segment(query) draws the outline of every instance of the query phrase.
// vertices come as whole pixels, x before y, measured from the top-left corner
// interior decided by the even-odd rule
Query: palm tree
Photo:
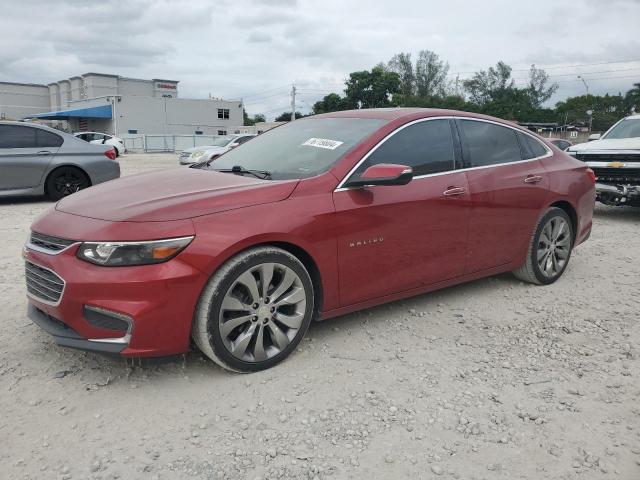
[[[627,106],[629,111],[636,112],[640,113],[640,82],[634,84],[633,88],[626,93],[625,98],[625,103]]]

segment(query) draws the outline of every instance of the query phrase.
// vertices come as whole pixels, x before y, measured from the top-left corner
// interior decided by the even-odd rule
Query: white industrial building
[[[129,135],[224,135],[243,132],[248,129],[243,126],[243,107],[240,100],[203,99],[183,99],[178,96],[178,81],[162,79],[145,80],[98,73],[88,73],[44,85],[21,83],[0,82],[0,119],[38,119],[68,131],[97,131],[125,137]]]

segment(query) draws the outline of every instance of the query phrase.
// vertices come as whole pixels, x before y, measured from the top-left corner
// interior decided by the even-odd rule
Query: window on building
[[[195,133],[195,135],[203,135],[203,131],[199,130],[196,130]]]
[[[225,130],[218,130],[217,132],[217,136],[218,135],[224,136],[227,135],[227,131]]]
[[[454,150],[450,124],[448,120],[431,120],[414,124],[402,129],[387,140],[370,155],[354,174],[356,179],[370,166],[383,163],[393,163],[411,166],[415,176],[430,174],[449,171],[454,169]]]
[[[229,109],[218,109],[218,119],[229,119],[230,111]]]
[[[515,130],[495,124],[483,121],[461,120],[459,123],[468,148],[469,153],[472,166],[483,166],[507,163],[521,160],[522,156]]]
[[[138,132],[138,130],[136,129],[128,129],[128,134],[137,134]]]

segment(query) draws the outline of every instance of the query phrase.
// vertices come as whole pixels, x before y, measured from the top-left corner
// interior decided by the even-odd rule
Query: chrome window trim
[[[489,123],[508,128],[529,136],[543,146],[547,153],[541,156],[512,162],[455,169],[448,171],[415,176],[412,181],[437,176],[447,175],[462,172],[503,166],[535,161],[553,156],[553,152],[545,143],[540,141],[535,135],[510,125],[490,120],[476,118],[451,115],[452,116],[444,116],[430,117],[418,119],[402,125],[395,130],[391,132],[382,139],[344,176],[342,180],[334,190],[334,192],[339,192],[362,188],[361,186],[345,187],[344,185],[348,179],[370,155],[392,136],[407,127],[415,124],[433,120],[453,119],[454,120],[468,120]],[[459,142],[463,143],[462,138]]]
[[[66,281],[61,276],[51,269],[43,266],[38,263],[33,261],[30,259],[25,259],[25,262],[28,262],[52,273],[57,277],[63,282],[63,287],[58,301],[55,303],[32,294],[27,290],[27,297],[44,304],[55,307],[59,306],[63,299],[66,288]],[[27,280],[25,275],[25,286]]]

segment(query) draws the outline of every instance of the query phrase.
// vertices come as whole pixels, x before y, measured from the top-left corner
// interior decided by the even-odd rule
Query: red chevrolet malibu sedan
[[[513,271],[518,278],[537,284],[551,284],[565,272],[573,248],[589,237],[595,196],[593,171],[527,130],[494,118],[462,112],[430,109],[373,109],[331,113],[298,120],[264,134],[208,164],[127,177],[70,195],[35,221],[24,251],[30,318],[53,336],[59,345],[132,356],[162,356],[188,352],[191,338],[203,353],[222,366],[237,372],[267,369],[287,357],[299,344],[312,319],[323,319],[502,272]]]

